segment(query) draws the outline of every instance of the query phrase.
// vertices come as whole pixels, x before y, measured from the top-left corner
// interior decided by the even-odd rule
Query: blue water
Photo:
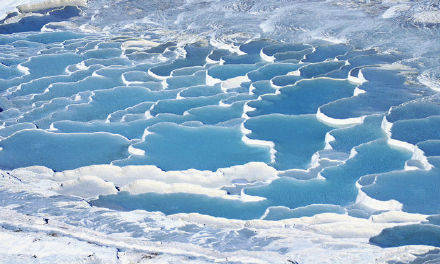
[[[388,20],[378,11],[390,6],[363,5],[346,7],[352,15],[348,18],[336,3],[298,1],[290,3],[288,8],[276,8],[280,3],[233,1],[197,3],[176,3],[171,5],[122,1],[121,5],[137,12],[121,15],[113,2],[95,1],[87,7],[67,7],[39,11],[26,16],[15,12],[0,23],[0,145],[0,168],[9,170],[39,164],[59,172],[95,164],[132,165],[154,165],[166,172],[193,169],[211,171],[252,162],[262,162],[276,169],[280,177],[270,182],[245,182],[221,187],[236,198],[242,192],[265,199],[251,202],[191,193],[153,193],[131,194],[127,192],[103,196],[89,202],[93,205],[119,210],[137,210],[160,211],[166,214],[197,213],[235,219],[280,219],[313,215],[328,212],[366,217],[378,212],[362,211],[354,207],[359,190],[379,201],[397,200],[405,212],[433,215],[440,214],[440,170],[440,99],[436,90],[439,85],[439,21],[421,22],[414,17],[428,5],[423,0]],[[440,245],[438,223],[385,229],[370,242],[383,246],[414,244]],[[316,25],[305,15],[308,11],[323,15]],[[410,234],[423,235],[417,239],[400,239]],[[227,19],[218,10],[228,13]],[[144,154],[132,153],[133,148]]]

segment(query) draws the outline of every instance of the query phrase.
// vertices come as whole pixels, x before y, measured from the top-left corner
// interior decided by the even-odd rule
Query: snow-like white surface
[[[2,0],[0,4],[0,19],[3,19],[8,13],[20,10],[22,12],[29,12],[45,8],[51,8],[68,5],[84,6],[87,4],[87,0]]]
[[[385,227],[424,221],[425,216],[398,212],[390,212],[377,215],[368,219],[364,219],[330,213],[278,221],[252,220],[248,221],[219,218],[197,214],[179,214],[166,216],[161,213],[141,211],[123,212],[91,207],[84,200],[72,198],[68,196],[58,196],[51,190],[59,184],[52,179],[53,172],[43,167],[32,167],[8,172],[3,170],[0,179],[0,226],[0,262],[5,263],[197,263],[289,263],[289,260],[301,263],[383,263],[390,260],[409,261],[415,258],[414,254],[418,253],[422,254],[433,248],[426,246],[409,246],[383,249],[367,243],[369,237],[377,234]],[[100,182],[95,179],[87,178],[91,182]]]
[[[203,171],[192,169],[181,171],[163,171],[157,167],[149,165],[120,167],[111,165],[94,165],[66,171],[54,173],[53,179],[60,183],[59,191],[60,193],[73,195],[85,198],[97,197],[99,195],[111,194],[115,193],[115,186],[121,187],[122,191],[127,191],[134,194],[147,193],[183,193],[202,194],[214,197],[223,197],[227,199],[235,199],[238,197],[227,196],[225,190],[219,190],[220,187],[231,185],[234,180],[245,180],[248,182],[269,182],[277,178],[278,171],[262,162],[252,162],[247,164],[234,166],[227,168],[221,168],[214,172],[210,171]],[[260,200],[255,197],[250,200]]]
[[[38,0],[31,1],[33,0],[2,0],[1,4],[0,5],[0,19],[2,19],[10,12],[17,11],[17,9],[16,7],[21,4],[33,3],[37,3],[42,1],[43,0],[38,1]]]

